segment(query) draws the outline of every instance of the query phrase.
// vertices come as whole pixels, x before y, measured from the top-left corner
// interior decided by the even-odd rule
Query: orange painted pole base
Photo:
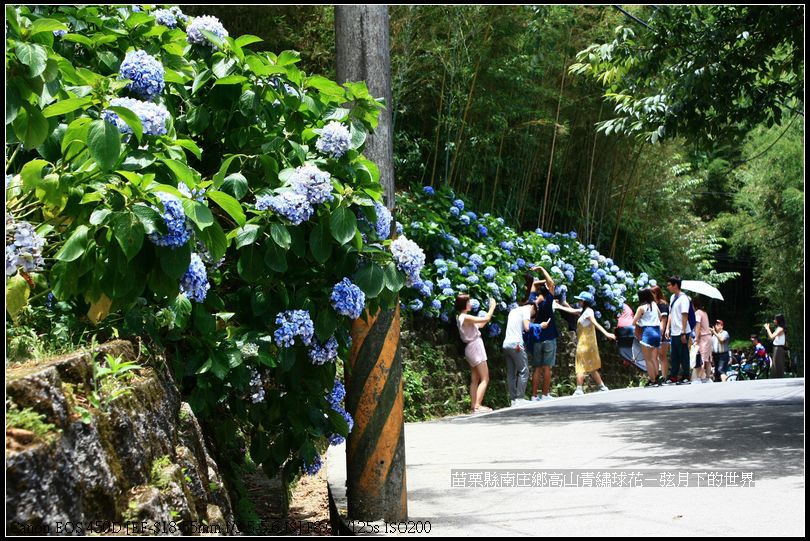
[[[402,360],[399,349],[400,327],[400,313],[398,304],[394,310],[380,310],[366,322],[361,319],[354,320],[352,328],[352,348],[349,366],[346,371],[346,408],[354,419],[354,427],[347,440],[347,486],[348,514],[351,519],[371,521],[403,521],[407,519],[407,499],[404,436]]]

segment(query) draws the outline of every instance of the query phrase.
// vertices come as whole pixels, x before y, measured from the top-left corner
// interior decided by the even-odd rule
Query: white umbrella
[[[681,289],[700,294],[707,297],[720,300],[724,300],[723,296],[717,288],[703,281],[691,280],[683,280],[682,282]]]

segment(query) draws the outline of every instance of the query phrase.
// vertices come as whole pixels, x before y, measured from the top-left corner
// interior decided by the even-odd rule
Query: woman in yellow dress
[[[577,323],[577,344],[575,365],[577,386],[573,395],[584,395],[583,386],[585,375],[590,374],[599,387],[599,391],[608,391],[607,387],[602,380],[598,370],[602,367],[596,339],[595,329],[599,329],[601,333],[611,340],[615,340],[616,336],[612,333],[607,332],[596,320],[592,307],[595,303],[593,295],[588,292],[583,292],[574,298],[580,301],[580,310],[558,306],[559,309],[573,313],[581,313]]]

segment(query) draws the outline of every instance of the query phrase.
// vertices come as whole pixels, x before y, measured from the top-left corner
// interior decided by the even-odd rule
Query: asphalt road
[[[405,424],[409,520],[430,524],[430,535],[635,536],[658,535],[708,536],[804,535],[804,378],[618,390],[562,398],[483,414],[455,417],[432,422]],[[338,500],[345,484],[345,451],[333,447],[329,457],[329,486]],[[667,479],[668,486],[631,487],[626,481],[642,469],[646,479]],[[671,486],[686,479],[722,486],[683,487]],[[585,487],[586,483],[597,485],[607,469],[613,473],[609,487]],[[716,473],[734,472],[753,476],[753,486],[730,473],[720,481]],[[568,472],[567,483],[580,486],[559,486],[554,475]],[[495,472],[483,484],[473,470]]]

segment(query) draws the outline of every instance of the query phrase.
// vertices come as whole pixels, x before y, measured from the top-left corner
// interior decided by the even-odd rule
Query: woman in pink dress
[[[692,302],[695,309],[696,324],[695,333],[695,339],[699,349],[702,365],[697,368],[697,375],[702,383],[710,382],[709,377],[713,375],[712,360],[712,346],[711,341],[712,335],[709,323],[709,319],[708,315],[704,309],[700,298],[696,297]]]
[[[489,382],[489,377],[486,352],[480,331],[490,320],[495,310],[496,301],[491,299],[488,313],[481,317],[473,316],[468,313],[471,309],[470,296],[465,294],[457,296],[455,306],[459,314],[456,320],[461,339],[466,344],[465,351],[465,356],[472,369],[472,377],[470,386],[471,404],[472,413],[493,411],[487,407],[481,405]]]

